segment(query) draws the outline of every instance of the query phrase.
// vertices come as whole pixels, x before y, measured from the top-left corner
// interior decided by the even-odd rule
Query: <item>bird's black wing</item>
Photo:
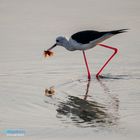
[[[89,43],[89,42],[97,39],[101,37],[107,33],[103,32],[100,32],[91,30],[87,30],[85,31],[81,31],[76,33],[71,36],[72,39],[77,41],[79,43],[85,44]]]
[[[86,44],[90,42],[91,41],[98,39],[103,36],[108,34],[108,35],[112,34],[110,35],[116,35],[117,34],[126,32],[128,29],[122,29],[118,30],[108,31],[100,32],[92,30],[81,31],[76,33],[71,36],[72,39],[77,41],[79,43]]]

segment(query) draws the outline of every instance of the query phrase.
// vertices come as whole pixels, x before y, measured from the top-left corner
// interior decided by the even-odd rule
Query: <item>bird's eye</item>
[[[56,41],[57,42],[59,42],[58,38]]]

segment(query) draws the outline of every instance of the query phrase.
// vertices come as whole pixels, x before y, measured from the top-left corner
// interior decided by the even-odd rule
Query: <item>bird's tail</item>
[[[127,32],[128,29],[122,29],[118,30],[115,30],[108,32],[114,35],[121,33]]]

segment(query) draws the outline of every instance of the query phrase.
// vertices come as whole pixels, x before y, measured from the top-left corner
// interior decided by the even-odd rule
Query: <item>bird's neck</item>
[[[68,50],[70,50],[71,47],[69,41],[66,39],[63,43],[63,47],[67,49]]]

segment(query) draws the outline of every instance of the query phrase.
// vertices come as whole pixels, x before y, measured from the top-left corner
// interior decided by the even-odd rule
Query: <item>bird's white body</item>
[[[90,43],[84,44],[80,43],[71,38],[68,40],[64,37],[58,37],[57,40],[62,40],[60,44],[57,44],[63,46],[64,47],[68,50],[70,51],[81,50],[86,50],[90,49],[94,47],[101,42],[107,39],[108,38],[109,38],[113,35],[107,34],[95,40],[88,42]]]

